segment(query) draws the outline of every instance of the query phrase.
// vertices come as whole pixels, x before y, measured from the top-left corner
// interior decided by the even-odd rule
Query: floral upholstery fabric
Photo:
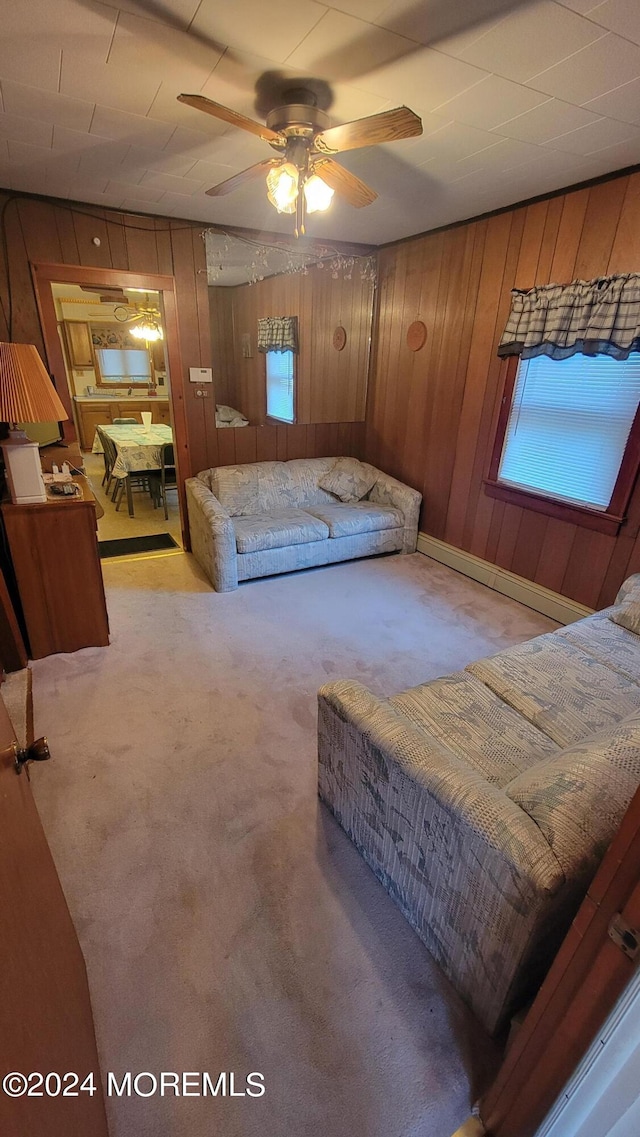
[[[613,622],[635,634],[640,636],[640,597],[635,598],[635,594],[632,594],[615,607],[608,617]]]
[[[330,534],[327,526],[320,520],[301,510],[295,509],[286,509],[271,513],[262,513],[253,516],[234,518],[233,522],[236,538],[237,553],[249,553],[318,541],[326,540]]]
[[[258,471],[255,465],[233,466],[219,467],[211,471],[211,489],[223,507],[230,516],[242,516],[254,514],[258,511]]]
[[[449,978],[490,1033],[497,1029],[534,969],[532,956],[540,941],[555,944],[561,934],[554,897],[561,894],[565,876],[536,824],[499,789],[423,734],[408,719],[357,683],[348,681],[329,684],[319,691],[319,793]]]
[[[506,788],[506,794],[536,822],[564,870],[568,873],[586,864],[592,875],[613,837],[640,781],[640,713],[634,713],[615,726],[542,762],[514,779]]]
[[[368,501],[359,501],[349,505],[343,504],[314,505],[306,508],[308,512],[325,523],[328,527],[331,537],[340,537],[386,529],[404,529],[404,516],[401,511],[394,507],[373,504]]]
[[[236,538],[232,520],[217,499],[198,477],[186,481],[188,514],[191,544],[193,555],[204,570],[216,590],[222,592],[237,588],[238,583],[236,547]]]
[[[489,1032],[494,1032],[536,990],[572,919],[604,851],[640,781],[640,683],[629,675],[635,634],[613,625],[603,613],[471,665],[465,672],[413,688],[385,701],[355,681],[332,682],[319,691],[319,794],[445,972]]]
[[[373,503],[395,506],[403,512],[405,519],[403,546],[403,552],[410,552],[416,549],[421,502],[422,498],[419,492],[386,474],[378,471],[376,480],[368,496],[368,500]]]
[[[559,745],[565,747],[580,741],[588,734],[594,733],[614,724],[626,715],[640,708],[640,686],[555,633],[551,633],[492,657],[469,665],[468,670]]]
[[[354,458],[338,458],[332,467],[323,477],[320,482],[320,487],[346,503],[358,502],[366,496],[372,488],[376,479],[376,471],[372,468]]]
[[[190,524],[196,534],[192,551],[217,590],[222,591],[237,587],[239,581],[383,552],[415,552],[421,494],[362,462],[361,465],[376,479],[370,497],[359,513],[345,514],[343,524],[338,525],[336,510],[353,508],[337,503],[334,496],[319,486],[322,478],[336,463],[335,457],[249,464],[207,469],[186,482]],[[306,512],[306,536],[299,516],[289,528],[280,524],[282,513],[294,510]],[[331,523],[335,535],[330,535],[329,526],[313,510],[332,506]],[[362,520],[367,510],[375,510],[375,528],[372,512],[366,522]],[[280,544],[289,532],[288,545]],[[264,514],[263,521],[254,520]]]
[[[402,530],[395,529],[335,538],[257,552],[237,555],[237,568],[238,580],[244,580],[344,561],[349,559],[382,553],[399,552],[402,548]]]
[[[485,685],[466,672],[460,672],[410,689],[389,699],[389,704],[458,759],[474,769],[494,785],[504,786],[521,772],[548,755],[556,754],[560,748],[553,741],[506,704]]]
[[[640,673],[640,637],[611,620],[608,615],[614,610],[609,609],[597,614],[589,620],[580,620],[567,626],[556,633],[559,637],[577,647],[586,654],[590,655],[633,682],[639,681]]]
[[[297,495],[297,504],[302,508],[306,508],[311,505],[318,505],[335,503],[335,496],[320,487],[320,481],[336,460],[332,458],[321,458],[319,459],[295,459],[285,463],[296,490]]]

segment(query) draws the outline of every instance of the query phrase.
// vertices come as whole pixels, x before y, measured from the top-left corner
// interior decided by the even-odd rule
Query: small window
[[[291,424],[295,422],[294,373],[294,354],[290,351],[279,352],[271,351],[266,353],[266,377],[267,417]]]
[[[98,348],[95,353],[99,369],[100,378],[108,384],[119,383],[127,384],[134,383],[149,383],[152,377],[151,365],[149,353],[146,349],[130,349]]]
[[[640,354],[636,353],[621,362],[606,355],[586,356],[579,353],[559,362],[543,355],[527,360],[511,357],[488,489],[495,496],[586,524],[585,513],[621,522],[637,471],[638,458],[629,436],[635,438],[640,396]],[[562,513],[561,509],[581,511],[582,517]],[[595,522],[591,527],[613,532]],[[544,501],[555,504],[555,508],[545,508]],[[510,491],[522,499],[508,496]]]

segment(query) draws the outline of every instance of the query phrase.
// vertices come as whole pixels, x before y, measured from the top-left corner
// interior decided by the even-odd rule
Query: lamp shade
[[[68,420],[68,415],[54,387],[35,346],[28,344],[0,342],[0,421],[11,423],[29,423]]]

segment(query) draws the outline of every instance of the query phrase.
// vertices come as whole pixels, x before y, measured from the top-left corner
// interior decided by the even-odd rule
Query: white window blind
[[[290,351],[279,352],[273,351],[265,353],[266,368],[267,416],[288,423],[294,423],[294,354]]]
[[[151,366],[149,352],[145,349],[125,349],[108,348],[96,350],[102,378],[109,381],[140,382],[148,383],[151,378]]]
[[[603,355],[589,357],[578,354],[559,362],[542,356],[520,362],[498,475],[500,482],[561,500],[603,510],[609,505],[640,399],[640,353],[620,362]]]

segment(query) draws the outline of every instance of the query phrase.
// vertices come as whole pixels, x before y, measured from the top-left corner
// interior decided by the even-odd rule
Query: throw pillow
[[[239,411],[229,406],[220,404],[216,406],[216,417],[221,421],[229,422],[239,415]]]
[[[632,592],[610,613],[609,618],[611,621],[625,628],[630,631],[640,635],[640,598]]]
[[[372,488],[377,479],[377,473],[370,467],[365,465],[355,458],[339,458],[331,468],[318,483],[319,487],[339,498],[341,502],[350,503],[361,501]]]

